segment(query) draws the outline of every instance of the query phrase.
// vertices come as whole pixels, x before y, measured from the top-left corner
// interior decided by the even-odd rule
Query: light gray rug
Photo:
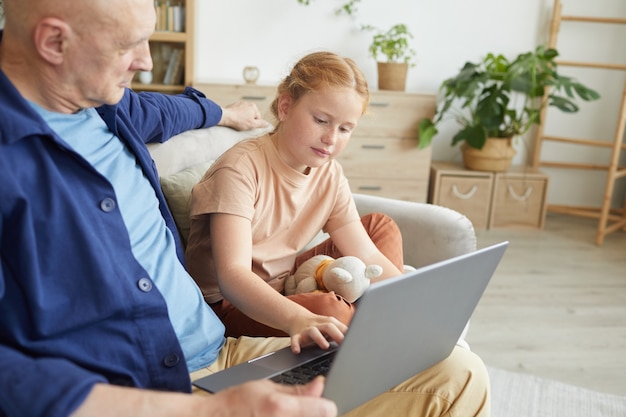
[[[488,367],[492,389],[492,417],[626,417],[626,397],[597,392],[551,380],[529,375]]]

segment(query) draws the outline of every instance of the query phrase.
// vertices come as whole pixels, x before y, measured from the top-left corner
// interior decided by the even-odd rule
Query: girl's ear
[[[289,94],[285,93],[281,93],[278,98],[278,104],[277,108],[279,121],[283,121],[284,117],[288,114],[291,107],[293,103],[293,98]]]
[[[41,57],[48,62],[54,65],[58,65],[62,63],[67,45],[68,38],[70,31],[68,24],[62,20],[54,17],[46,17],[39,22],[35,28],[34,35],[34,41],[35,47]]]

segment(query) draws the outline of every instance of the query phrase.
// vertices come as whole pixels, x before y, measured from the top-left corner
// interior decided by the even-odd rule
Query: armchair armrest
[[[353,194],[360,216],[373,212],[381,212],[387,214],[395,220],[401,230],[403,238],[403,247],[405,264],[415,267],[423,266],[476,250],[476,235],[471,221],[465,216],[453,210],[440,206],[429,204],[410,202],[361,194]]]

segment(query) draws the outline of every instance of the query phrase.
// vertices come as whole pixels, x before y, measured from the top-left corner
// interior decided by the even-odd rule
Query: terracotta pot
[[[488,138],[483,148],[479,150],[470,146],[465,143],[462,144],[463,161],[466,168],[472,170],[484,171],[501,172],[506,171],[510,168],[512,160],[516,153],[512,144],[512,138]]]
[[[377,62],[378,74],[378,86],[379,90],[405,91],[408,68],[408,63],[401,63]]]

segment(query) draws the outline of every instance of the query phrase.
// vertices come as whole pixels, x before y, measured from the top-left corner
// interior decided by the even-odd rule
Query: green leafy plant
[[[335,10],[336,14],[345,14],[351,16],[356,15],[358,8],[358,3],[362,0],[347,0],[339,7]],[[306,6],[310,5],[312,0],[297,0],[298,3]]]
[[[386,62],[407,63],[413,66],[416,53],[411,47],[410,43],[413,37],[405,24],[397,24],[385,31],[370,25],[362,25],[362,30],[376,32],[373,36],[372,41],[369,47],[369,51],[372,57],[378,61],[380,57],[385,56]]]
[[[553,106],[564,112],[575,113],[580,109],[573,100],[577,98],[587,101],[600,99],[598,93],[570,77],[559,75],[555,59],[558,55],[557,50],[540,46],[533,51],[520,54],[512,61],[507,60],[503,55],[487,54],[483,60],[477,63],[467,62],[456,76],[445,80],[440,87],[437,110],[433,119],[426,118],[419,121],[419,147],[427,147],[438,132],[436,126],[446,117],[452,117],[461,125],[461,129],[452,137],[452,145],[464,141],[473,148],[482,149],[488,137],[509,138],[526,133],[533,125],[541,123],[541,113],[545,106]]]
[[[345,2],[342,6],[336,9],[336,14],[345,14],[349,16],[355,16],[358,10],[358,4],[362,0],[350,0]]]

